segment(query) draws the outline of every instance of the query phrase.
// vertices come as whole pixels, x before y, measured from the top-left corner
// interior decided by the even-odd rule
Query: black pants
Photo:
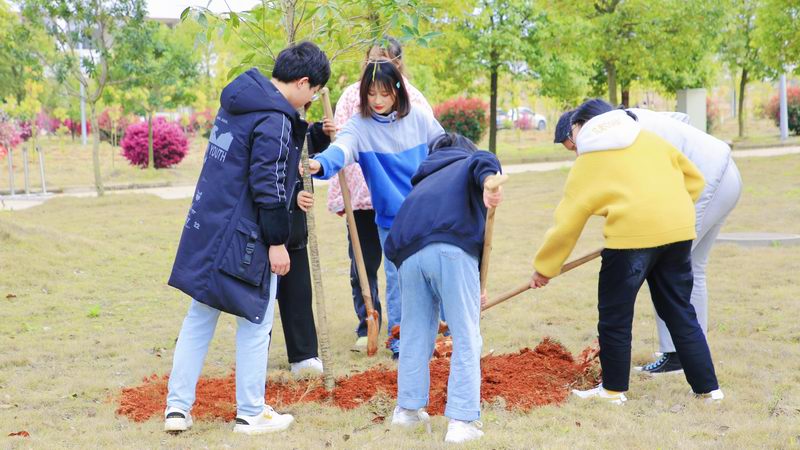
[[[312,307],[312,292],[310,270],[306,247],[289,251],[290,263],[290,270],[286,276],[280,278],[277,295],[280,315],[287,349],[289,363],[299,362],[310,358],[318,357],[318,344]]]
[[[602,263],[599,277],[598,296],[599,321],[598,326],[603,385],[606,389],[616,391],[628,391],[631,357],[632,325],[635,299],[644,281],[647,281],[656,311],[665,322],[672,337],[687,380],[695,393],[707,393],[718,388],[718,384],[708,345],[696,317],[695,309],[690,302],[693,280],[690,254],[692,241],[684,241],[658,247],[628,250],[605,249],[602,253]]]
[[[377,275],[382,259],[383,253],[376,223],[374,210],[353,210],[358,234],[373,302],[373,306],[379,316],[379,327],[382,322],[382,310],[379,296]],[[348,253],[351,261],[350,268],[350,280],[354,306],[359,322],[356,332],[358,337],[367,335],[366,310],[361,290],[349,232],[348,233]]]

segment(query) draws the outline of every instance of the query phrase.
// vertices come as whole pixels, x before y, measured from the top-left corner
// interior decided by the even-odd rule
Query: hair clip
[[[400,89],[400,83],[398,80],[396,83],[396,88],[399,89]]]

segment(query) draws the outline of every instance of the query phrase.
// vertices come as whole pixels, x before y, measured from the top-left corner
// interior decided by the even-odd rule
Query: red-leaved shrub
[[[79,118],[75,120],[68,118],[63,121],[63,125],[70,131],[73,141],[76,137],[81,135],[81,122]],[[91,125],[91,121],[87,119],[86,122],[86,131],[87,135],[91,134],[92,129]]]
[[[488,107],[487,103],[480,99],[474,98],[456,98],[444,102],[434,107],[434,115],[446,131],[459,133],[476,143],[480,140],[487,128],[488,122]]]
[[[4,157],[8,152],[6,146],[10,146],[12,149],[19,145],[21,141],[19,130],[14,122],[9,119],[6,115],[0,112],[0,157]]]
[[[104,109],[98,117],[98,127],[100,134],[100,139],[114,145],[118,145],[125,131],[131,123],[135,122],[136,118],[123,113],[121,108],[117,106]],[[112,116],[117,118],[112,120]]]
[[[189,126],[193,133],[199,133],[202,137],[207,138],[209,137],[214,124],[214,114],[212,110],[206,109],[207,110],[195,112],[191,116]]]
[[[42,109],[37,116],[36,120],[37,128],[44,131],[49,134],[54,134],[58,129],[61,125],[60,120],[56,118],[51,116],[46,112]]]
[[[788,127],[791,132],[800,135],[800,86],[794,86],[792,87],[787,87],[787,101]],[[770,99],[765,110],[768,117],[773,119],[774,123],[780,127],[780,110],[779,95],[777,94]]]
[[[168,122],[163,118],[156,118],[153,122],[153,145],[155,168],[159,169],[172,167],[182,161],[188,151],[188,142],[179,124],[172,122]],[[137,165],[143,168],[148,167],[148,122],[139,122],[128,127],[121,142],[123,156],[128,159],[131,165]]]

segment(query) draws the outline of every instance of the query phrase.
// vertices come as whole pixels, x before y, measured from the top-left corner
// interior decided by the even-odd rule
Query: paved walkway
[[[21,210],[37,206],[52,198],[61,197],[93,197],[97,195],[94,190],[85,190],[44,196],[40,195],[32,195],[0,196],[0,210]],[[185,186],[178,186],[130,189],[124,190],[106,191],[110,195],[133,194],[151,194],[167,200],[190,198],[194,192],[194,184]],[[572,159],[566,161],[533,163],[508,165],[504,169],[505,173],[512,174],[531,172],[543,172],[557,170],[571,167],[573,163]],[[794,154],[800,154],[800,145],[791,147],[784,147],[733,151],[734,158],[770,157]],[[314,181],[319,184],[326,184],[326,181]]]

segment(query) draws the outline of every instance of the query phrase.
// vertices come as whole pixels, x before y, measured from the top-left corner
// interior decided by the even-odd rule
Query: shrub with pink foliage
[[[36,119],[37,128],[44,131],[49,134],[55,134],[58,129],[61,125],[61,122],[57,118],[50,116],[46,111],[40,111]]]
[[[434,114],[445,130],[449,132],[457,132],[477,143],[483,135],[488,125],[488,105],[483,100],[475,98],[456,98],[444,102],[434,107]]]
[[[795,134],[800,136],[800,87],[796,86],[791,86],[787,88],[787,103],[788,125],[789,130]],[[766,115],[773,120],[776,126],[780,126],[780,106],[779,97],[776,93],[770,100],[765,110]]]
[[[162,118],[156,118],[153,122],[153,146],[155,167],[159,169],[172,167],[182,161],[188,151],[188,142],[179,124],[172,122],[168,122]],[[139,122],[128,127],[121,142],[123,154],[132,165],[137,165],[143,168],[148,167],[148,122]]]
[[[81,122],[79,119],[75,120],[68,118],[63,121],[63,125],[70,131],[73,141],[76,137],[81,135]],[[87,119],[86,123],[87,135],[91,134],[92,129],[91,125],[91,121]]]
[[[193,133],[199,133],[202,137],[207,138],[209,137],[214,124],[214,114],[212,110],[206,109],[207,110],[195,112],[191,116],[189,126]]]
[[[98,117],[98,127],[100,134],[100,140],[109,142],[113,145],[119,145],[120,140],[123,138],[123,134],[130,124],[135,122],[136,118],[130,115],[124,115],[120,107],[105,108]],[[112,121],[112,114],[118,118]]]
[[[9,119],[5,114],[0,113],[0,157],[4,157],[8,152],[6,145],[10,146],[12,149],[19,145],[22,140],[20,136],[19,130],[14,122]]]
[[[20,137],[23,142],[27,142],[32,136],[33,132],[30,121],[19,121],[17,125],[18,127]]]

